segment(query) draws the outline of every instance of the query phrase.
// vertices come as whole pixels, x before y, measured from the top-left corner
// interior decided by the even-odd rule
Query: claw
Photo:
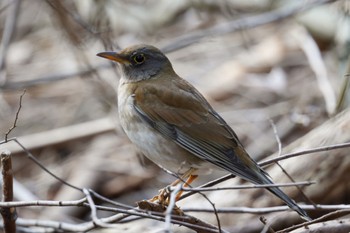
[[[192,175],[192,173],[196,170],[192,168],[186,172],[182,177],[166,187],[160,190],[159,191],[158,195],[157,195],[152,198],[148,200],[144,200],[137,203],[139,207],[139,208],[149,210],[160,212],[164,212],[169,205],[170,201],[170,199],[171,187],[175,186],[181,182],[185,179],[186,179],[183,186],[188,187],[197,177],[197,175]],[[177,206],[175,205],[173,209],[173,213],[177,215],[184,215],[183,211]],[[184,191],[179,191],[181,192],[178,192],[175,198],[175,202],[179,200],[183,192]]]

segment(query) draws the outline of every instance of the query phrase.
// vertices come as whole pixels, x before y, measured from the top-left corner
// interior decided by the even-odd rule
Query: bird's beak
[[[130,63],[127,57],[122,54],[121,54],[114,52],[100,52],[102,53],[98,53],[97,56],[99,56],[116,62],[126,65],[130,64]]]

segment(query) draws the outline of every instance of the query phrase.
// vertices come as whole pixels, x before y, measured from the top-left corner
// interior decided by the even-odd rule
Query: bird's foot
[[[148,200],[144,200],[137,203],[140,209],[151,210],[151,211],[162,212],[166,211],[170,203],[170,196],[171,192],[170,190],[170,186],[167,186],[166,188],[159,190],[159,194]],[[183,215],[184,215],[183,211],[175,204],[174,204],[172,212],[173,214],[182,216]],[[175,202],[178,199],[176,198]]]
[[[148,201],[155,203],[158,203],[165,206],[168,206],[170,201],[170,186],[167,186],[166,188],[160,189],[158,195],[155,196]]]
[[[167,211],[168,208],[169,207],[162,204],[156,202],[152,202],[149,200],[144,200],[137,202],[137,204],[139,208],[144,210],[158,212],[163,213]],[[171,213],[175,215],[182,216],[184,215],[184,213],[178,206],[174,205],[174,206]]]

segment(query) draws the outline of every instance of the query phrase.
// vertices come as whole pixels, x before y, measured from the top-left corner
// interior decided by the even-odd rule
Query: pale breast
[[[118,106],[120,123],[125,132],[133,144],[148,158],[162,168],[177,174],[182,174],[191,168],[191,167],[199,169],[199,173],[206,173],[210,172],[206,162],[186,151],[170,139],[163,137],[160,133],[149,126],[138,116],[133,106],[134,100],[132,93],[128,92],[128,88],[122,84],[118,87]]]

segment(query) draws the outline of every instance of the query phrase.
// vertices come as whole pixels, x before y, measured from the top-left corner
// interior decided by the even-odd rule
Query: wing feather
[[[175,88],[158,89],[160,85],[145,85],[135,90],[134,107],[136,111],[143,120],[166,137],[170,138],[182,147],[200,158],[254,183],[263,183],[259,174],[261,170],[246,152],[232,129],[227,124],[212,108],[202,95],[189,85],[186,85],[185,80],[182,80],[172,85],[183,85]],[[174,89],[179,91],[173,91]]]

